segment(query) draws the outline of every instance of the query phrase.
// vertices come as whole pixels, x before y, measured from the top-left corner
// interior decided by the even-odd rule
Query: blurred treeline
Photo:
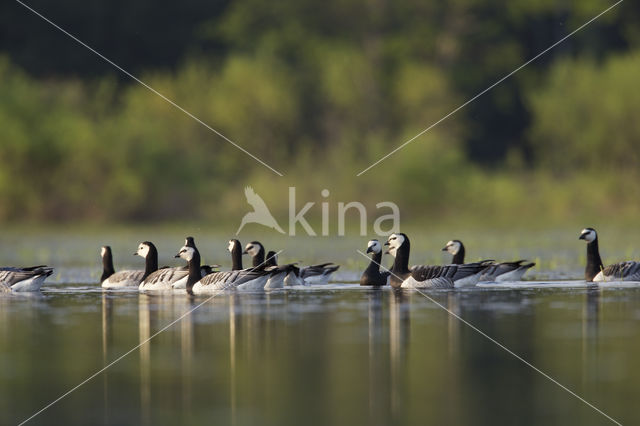
[[[15,2],[0,5],[0,218],[5,221],[171,221],[200,220],[234,224],[248,210],[242,188],[251,184],[280,218],[287,216],[287,186],[297,186],[298,207],[308,201],[321,202],[320,189],[331,190],[330,202],[360,200],[375,209],[375,202],[390,200],[399,203],[404,220],[477,218],[484,221],[597,219],[603,217],[633,218],[640,212],[639,158],[640,134],[638,77],[640,68],[640,5],[627,1],[359,178],[356,174],[612,4],[608,1],[524,0],[449,0],[445,2],[409,0],[290,0],[180,1],[31,1],[27,3],[285,175],[279,177],[108,64]]]

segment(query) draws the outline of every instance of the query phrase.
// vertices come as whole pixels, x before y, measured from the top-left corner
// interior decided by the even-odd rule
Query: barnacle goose
[[[614,264],[604,267],[599,253],[598,238],[596,231],[592,228],[586,228],[581,231],[579,239],[587,241],[587,263],[585,271],[585,280],[589,282],[616,281],[640,281],[640,262],[632,261],[627,261]]]
[[[389,246],[388,253],[395,257],[389,280],[392,287],[397,288],[454,288],[454,282],[479,273],[484,270],[488,265],[484,262],[480,262],[458,265],[430,266],[418,265],[409,269],[408,265],[410,252],[410,239],[403,233],[395,233],[390,236],[385,244]]]
[[[110,246],[103,246],[101,249],[101,254],[103,265],[103,273],[101,277],[101,287],[106,288],[138,287],[141,281],[147,276],[158,269],[157,257],[147,256],[145,259],[145,270],[123,270],[115,273],[113,264],[112,251]],[[138,255],[141,253],[137,252],[133,255]]]
[[[485,269],[478,277],[479,281],[501,282],[510,281],[520,281],[522,277],[530,267],[535,266],[535,262],[530,262],[526,260],[518,260],[518,261],[494,263]],[[453,255],[452,264],[463,264],[465,256],[465,248],[463,244],[460,240],[450,240],[441,251],[446,251]]]
[[[372,253],[371,257],[371,261],[369,265],[362,274],[360,281],[360,286],[379,286],[386,285],[389,277],[389,271],[380,272],[380,269],[382,257],[382,247],[380,243],[377,239],[373,239],[368,242],[366,253]]]
[[[179,268],[187,272],[183,277],[171,283],[171,289],[181,290],[186,289],[186,284],[188,279],[188,264],[181,268]],[[201,265],[201,276],[203,277],[215,271],[216,273],[220,265]],[[188,236],[185,241],[185,246],[191,247],[195,247],[194,237]]]
[[[331,262],[326,263],[308,266],[300,269],[300,278],[307,284],[327,284],[329,281],[333,273],[338,270],[340,266],[335,264]]]
[[[294,286],[301,286],[305,285],[305,281],[300,278],[300,268],[295,264],[282,265],[287,267],[287,273],[283,281],[283,286],[287,287]],[[265,262],[267,266],[278,266],[277,253],[273,251],[269,251],[266,256]]]
[[[15,267],[0,267],[0,292],[26,292],[39,291],[46,278],[52,274],[54,269],[45,265],[39,265],[37,266],[21,268]]]
[[[272,272],[264,288],[269,289],[281,288],[286,285],[295,285],[300,283],[288,276],[292,273],[296,278],[299,273],[299,268],[294,264],[277,265],[276,253],[270,251],[266,261],[264,247],[259,241],[254,241],[246,245],[244,254],[249,254],[252,258],[252,264],[254,269],[261,268]]]
[[[214,272],[201,278],[200,254],[196,246],[191,247],[184,245],[176,256],[185,259],[188,263],[189,273],[186,288],[188,293],[193,294],[199,294],[214,293],[225,289],[254,290],[263,289],[271,273],[267,270],[254,268],[221,272]]]

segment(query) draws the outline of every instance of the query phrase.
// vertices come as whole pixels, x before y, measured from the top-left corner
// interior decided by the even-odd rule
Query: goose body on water
[[[264,289],[271,272],[254,268],[228,271],[222,272],[214,272],[203,277],[201,275],[201,268],[200,264],[201,260],[200,254],[196,246],[190,247],[185,245],[180,250],[176,257],[180,257],[187,261],[189,272],[186,287],[188,293],[199,294],[215,293],[220,291],[229,289],[248,290],[259,290]]]
[[[300,277],[304,282],[306,284],[327,284],[334,272],[338,270],[340,266],[335,264],[331,262],[326,262],[328,263],[318,264],[300,268]]]
[[[373,239],[368,242],[366,253],[371,253],[371,262],[362,274],[360,281],[360,286],[379,286],[386,285],[390,274],[389,271],[385,271],[381,272],[380,269],[382,258],[382,246],[377,239]]]
[[[277,253],[270,251],[265,260],[265,250],[263,245],[259,241],[254,241],[246,245],[244,253],[249,254],[252,258],[252,264],[254,269],[259,268],[272,272],[264,288],[271,289],[281,288],[285,286],[298,285],[304,285],[304,281],[299,279],[300,269],[294,264],[277,265]]]
[[[145,270],[124,270],[116,272],[113,265],[113,260],[112,251],[110,246],[103,246],[101,249],[101,254],[103,266],[103,273],[101,277],[101,286],[104,288],[113,288],[138,287],[141,281],[150,273],[157,269],[157,260],[155,265],[151,265],[151,259],[146,259],[146,263]]]
[[[47,277],[53,273],[54,269],[43,265],[22,268],[14,267],[0,267],[0,292],[30,292],[39,291]]]
[[[395,258],[389,279],[391,286],[395,288],[454,288],[454,282],[479,273],[487,267],[486,263],[480,262],[457,265],[433,266],[420,265],[409,268],[410,242],[406,234],[400,233],[395,233],[390,236],[385,244],[389,246],[388,253]]]
[[[465,281],[460,283],[456,282],[456,286],[475,285],[478,281],[493,282],[520,281],[527,270],[535,266],[535,262],[530,262],[526,260],[516,260],[518,261],[494,263],[489,266],[481,273],[477,275],[475,282],[470,278]],[[465,247],[460,240],[450,240],[441,251],[446,251],[453,255],[451,264],[463,264],[465,257]]]
[[[640,281],[640,262],[634,261],[627,261],[621,262],[604,267],[600,256],[597,232],[592,228],[586,228],[581,231],[579,238],[587,242],[587,262],[585,270],[585,280],[589,282],[620,281]]]

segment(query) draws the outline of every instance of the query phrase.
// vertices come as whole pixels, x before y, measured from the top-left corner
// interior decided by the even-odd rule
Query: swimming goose
[[[480,262],[458,265],[430,266],[418,265],[409,269],[408,265],[410,252],[410,242],[408,237],[403,233],[395,233],[390,236],[385,244],[389,246],[388,253],[392,255],[395,259],[389,280],[392,287],[397,288],[454,288],[454,282],[479,273],[487,267],[486,263]]]
[[[14,267],[0,267],[0,292],[26,292],[39,291],[46,278],[52,274],[54,269],[45,265],[22,268]]]
[[[184,245],[176,256],[185,259],[188,263],[189,273],[186,288],[188,293],[193,294],[199,294],[214,293],[228,289],[249,290],[256,290],[263,289],[271,273],[269,270],[254,269],[254,268],[221,272],[214,272],[201,278],[200,257],[200,253],[196,247],[189,247]]]
[[[587,263],[585,271],[585,280],[589,282],[618,281],[640,281],[640,262],[632,261],[621,262],[604,267],[599,253],[598,238],[596,231],[592,228],[586,228],[581,231],[579,239],[587,241]]]
[[[304,267],[300,269],[300,277],[304,282],[306,284],[327,284],[330,279],[332,274],[339,269],[340,266],[335,264],[331,262],[326,263]]]
[[[371,257],[371,261],[369,265],[363,273],[360,280],[360,286],[379,286],[386,285],[389,277],[389,271],[380,272],[380,269],[382,257],[382,247],[377,239],[373,239],[368,242],[366,253],[372,253]]]
[[[263,245],[257,241],[253,241],[247,245],[243,254],[250,254],[252,258],[253,269],[258,268],[270,270],[271,274],[264,288],[269,289],[281,288],[286,285],[304,285],[304,282],[299,280],[300,269],[294,264],[277,265],[277,253],[270,251],[265,261],[265,251]]]
[[[186,289],[186,285],[188,278],[188,269],[189,271],[188,264],[186,266],[179,268],[187,272],[183,277],[171,283],[171,289],[181,290]],[[201,265],[201,276],[203,277],[213,272],[216,272],[220,265]],[[195,247],[194,238],[189,236],[185,241],[185,246],[191,247]]]
[[[287,267],[287,273],[283,281],[283,286],[287,287],[294,286],[303,286],[307,284],[300,277],[300,268],[295,264],[282,265]],[[277,253],[273,251],[269,251],[266,256],[265,262],[267,266],[278,266]]]
[[[103,246],[101,249],[101,254],[103,265],[103,273],[101,277],[101,287],[107,288],[138,287],[141,281],[148,275],[158,269],[157,260],[157,255],[154,264],[154,260],[151,256],[146,258],[144,270],[124,270],[117,272],[115,272],[113,264],[112,252],[110,246]],[[137,251],[134,255],[138,255]]]
[[[530,267],[535,266],[535,262],[531,262],[524,260],[518,260],[518,261],[494,263],[482,272],[478,277],[478,281],[502,282],[509,281],[520,281],[522,277]],[[452,264],[464,264],[465,248],[463,244],[460,240],[450,240],[442,250],[448,252],[453,255]]]

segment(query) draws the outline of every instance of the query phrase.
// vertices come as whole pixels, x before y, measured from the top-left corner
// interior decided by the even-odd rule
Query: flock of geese
[[[175,256],[186,261],[186,266],[158,268],[158,251],[154,244],[148,241],[140,243],[135,254],[145,259],[145,269],[114,271],[112,248],[105,246],[101,248],[103,271],[100,281],[103,288],[137,288],[142,291],[151,290],[179,290],[194,294],[207,294],[229,289],[246,290],[265,290],[313,284],[326,284],[339,266],[331,262],[302,267],[295,263],[278,265],[276,252],[270,251],[265,254],[265,247],[259,241],[252,241],[243,248],[237,238],[229,241],[228,250],[231,254],[232,266],[231,271],[219,271],[220,265],[203,265],[193,237],[187,237],[184,244]],[[382,267],[383,246],[377,239],[369,240],[366,252],[371,254],[371,261],[361,276],[360,284],[364,286],[382,286],[388,284],[394,288],[449,288],[473,286],[480,282],[491,282],[518,281],[535,263],[523,260],[498,263],[493,260],[465,263],[465,247],[460,240],[450,240],[443,249],[453,255],[451,263],[446,265],[418,265],[409,267],[410,241],[405,233],[395,233],[390,235],[384,245],[394,261],[390,269]],[[584,228],[578,238],[587,242],[587,261],[584,278],[588,282],[615,281],[640,281],[640,262],[626,261],[604,267],[599,252],[597,232],[592,228]],[[25,268],[0,267],[0,292],[39,291],[46,278],[53,273],[53,268],[43,265]],[[253,265],[247,269],[242,266],[242,255],[250,255]]]

